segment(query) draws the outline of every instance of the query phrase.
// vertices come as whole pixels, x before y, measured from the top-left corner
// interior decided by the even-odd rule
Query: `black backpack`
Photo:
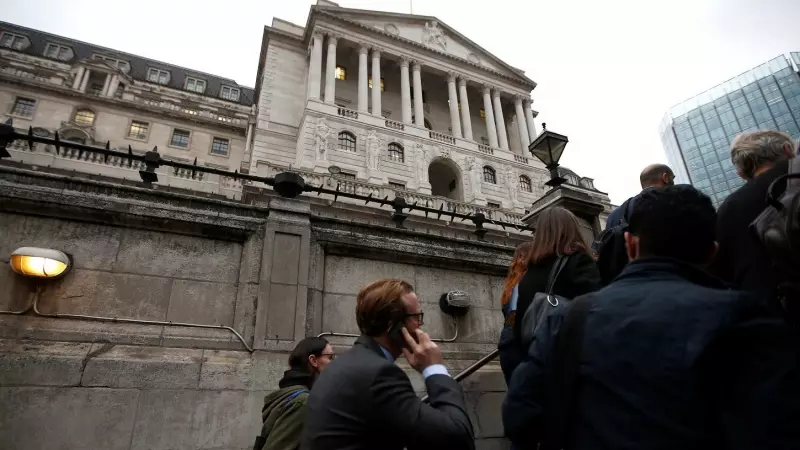
[[[800,318],[800,258],[800,157],[796,157],[790,161],[788,173],[777,178],[770,185],[767,191],[767,208],[751,223],[750,227],[769,254],[774,268],[778,273],[781,281],[778,287],[778,297],[785,311],[792,317],[796,319]],[[779,197],[776,192],[777,186],[785,179],[787,188]]]
[[[603,284],[607,285],[620,274],[628,262],[628,257],[624,237],[624,233],[628,230],[629,209],[633,199],[627,199],[620,207],[621,216],[617,223],[612,224],[608,224],[607,228],[599,235],[593,243],[592,248],[598,256],[597,264]]]

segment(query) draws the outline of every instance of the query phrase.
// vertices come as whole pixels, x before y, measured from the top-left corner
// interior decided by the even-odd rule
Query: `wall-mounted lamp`
[[[69,256],[63,252],[52,249],[29,247],[22,247],[12,252],[10,259],[11,268],[17,273],[26,277],[52,279],[62,276],[71,268],[71,260]]]

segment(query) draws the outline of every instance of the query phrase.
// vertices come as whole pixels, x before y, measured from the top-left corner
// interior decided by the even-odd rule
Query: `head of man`
[[[643,190],[650,187],[662,187],[674,185],[674,174],[669,166],[662,164],[652,164],[645,168],[640,175],[640,183]]]
[[[357,297],[356,312],[356,319],[361,333],[371,337],[390,352],[395,359],[402,354],[402,345],[396,340],[389,337],[389,331],[394,325],[399,323],[406,328],[411,336],[415,336],[417,331],[423,324],[423,315],[418,297],[414,292],[412,285],[402,280],[396,279],[383,279],[374,282],[362,288]]]
[[[690,185],[677,185],[645,190],[637,198],[630,216],[629,231],[625,233],[627,252],[631,261],[646,257],[668,257],[687,263],[697,265],[707,265],[716,253],[717,245],[715,240],[716,222],[716,212],[710,198]]]
[[[734,140],[731,146],[731,160],[739,176],[745,180],[752,180],[765,171],[770,169],[778,162],[792,158],[794,154],[794,143],[788,134],[776,131],[756,131],[738,135]]]

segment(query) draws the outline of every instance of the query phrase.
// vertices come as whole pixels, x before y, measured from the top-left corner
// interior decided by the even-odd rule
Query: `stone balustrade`
[[[480,152],[491,155],[494,155],[494,151],[493,148],[487,145],[482,144],[478,144],[478,148]]]
[[[344,117],[354,119],[358,119],[359,115],[357,111],[356,111],[341,107],[339,107],[338,110],[338,115]]]
[[[430,130],[429,133],[429,137],[432,139],[454,145],[457,143],[454,137],[446,134],[437,132]]]
[[[514,155],[515,161],[526,164],[529,164],[529,162],[528,158],[520,155]]]
[[[388,128],[397,130],[401,131],[405,131],[405,127],[403,123],[387,119],[385,122],[385,126]]]

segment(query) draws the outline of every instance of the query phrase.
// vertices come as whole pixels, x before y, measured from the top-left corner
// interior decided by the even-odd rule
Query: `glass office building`
[[[800,75],[797,68],[800,64],[800,52],[790,53],[790,59],[782,55],[671,108],[662,121],[660,128],[661,139],[670,165],[676,172],[676,183],[690,183],[710,196],[717,206],[731,193],[743,184],[731,162],[729,145],[739,133],[756,130],[777,130],[787,132],[796,140],[800,139]]]

